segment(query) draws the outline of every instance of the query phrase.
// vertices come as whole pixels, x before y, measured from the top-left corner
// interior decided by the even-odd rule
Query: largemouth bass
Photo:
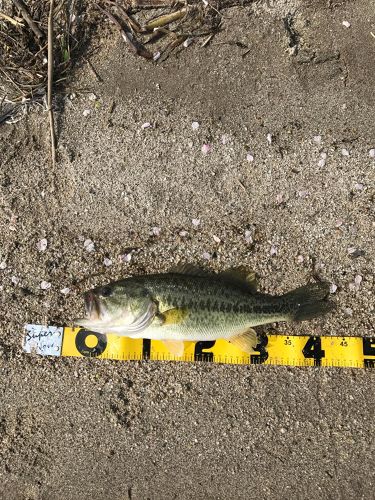
[[[320,282],[306,285],[280,296],[273,296],[257,292],[254,273],[241,267],[218,274],[210,273],[186,264],[167,273],[132,277],[85,292],[86,318],[75,320],[75,324],[99,333],[112,333],[133,338],[146,338],[164,341],[171,353],[182,356],[185,341],[207,341],[222,338],[228,340],[245,352],[253,352],[257,342],[257,336],[252,327],[279,321],[299,321],[311,319],[326,313],[332,309],[333,304],[325,300],[329,293],[329,284]]]

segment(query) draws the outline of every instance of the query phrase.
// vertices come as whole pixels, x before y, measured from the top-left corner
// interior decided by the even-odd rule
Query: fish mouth
[[[86,318],[92,320],[99,320],[100,318],[100,306],[99,301],[95,294],[91,291],[87,291],[89,292],[86,292],[84,297],[85,301],[85,308]]]

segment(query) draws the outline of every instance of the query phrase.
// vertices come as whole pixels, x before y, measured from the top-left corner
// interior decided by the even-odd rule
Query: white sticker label
[[[48,356],[61,356],[61,351],[63,335],[63,327],[62,327],[29,324],[24,326],[26,330],[23,347],[25,352],[30,353],[34,352],[41,355]]]

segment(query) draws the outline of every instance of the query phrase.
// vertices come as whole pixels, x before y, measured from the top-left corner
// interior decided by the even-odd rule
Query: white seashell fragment
[[[42,239],[38,241],[37,246],[38,251],[43,252],[47,249],[47,245],[48,245],[47,239],[43,238]]]
[[[337,291],[337,287],[338,288],[336,284],[332,283],[330,286],[330,293],[333,294]]]
[[[272,245],[270,249],[270,255],[272,256],[276,256],[278,254],[278,250],[276,246]]]
[[[84,242],[84,247],[86,251],[90,253],[94,251],[95,251],[95,246],[94,242],[90,239],[86,239]]]
[[[47,290],[51,288],[51,283],[44,280],[40,283],[40,288],[43,290]]]
[[[131,261],[132,257],[132,253],[127,253],[129,254],[124,254],[119,256],[119,258],[120,262],[125,263],[129,263]]]

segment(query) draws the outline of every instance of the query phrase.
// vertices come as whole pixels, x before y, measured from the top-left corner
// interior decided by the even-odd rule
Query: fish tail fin
[[[284,295],[283,299],[288,301],[291,312],[289,316],[289,321],[300,321],[309,320],[325,314],[334,309],[335,305],[331,302],[327,301],[326,299],[329,294],[329,283],[323,282],[308,284],[290,292]]]

